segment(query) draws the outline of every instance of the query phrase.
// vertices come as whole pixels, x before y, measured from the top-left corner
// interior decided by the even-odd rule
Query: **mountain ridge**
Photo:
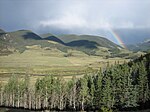
[[[55,48],[63,52],[68,52],[69,49],[73,49],[76,50],[81,51],[89,55],[101,55],[105,52],[105,54],[110,55],[115,53],[119,53],[121,49],[125,49],[120,46],[114,43],[106,38],[98,36],[92,35],[62,35],[60,36],[54,35],[50,33],[39,35],[35,33],[30,30],[26,30],[22,29],[24,30],[19,30],[11,32],[6,32],[10,37],[11,42],[7,45],[9,45],[13,46],[16,50],[19,50],[19,52],[23,52],[28,48],[25,46],[29,46],[38,45],[42,48],[48,47],[51,49]],[[105,51],[103,50],[103,48],[107,49],[109,49]],[[100,52],[102,53],[97,53]]]
[[[59,35],[58,38],[60,39],[66,43],[67,43],[79,40],[87,40],[93,42],[95,42],[102,47],[109,47],[109,48],[113,47],[116,48],[121,46],[117,45],[111,41],[106,38],[98,36],[92,35],[79,35],[71,34],[67,35],[63,34],[65,35]]]
[[[39,35],[43,38],[41,39],[53,41],[57,42],[61,44],[65,44],[63,41],[56,36],[50,33],[45,34]]]

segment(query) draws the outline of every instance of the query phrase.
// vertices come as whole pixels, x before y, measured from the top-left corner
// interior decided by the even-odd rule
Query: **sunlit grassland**
[[[31,78],[34,83],[36,79],[45,75],[51,74],[55,76],[58,76],[62,75],[65,79],[69,79],[72,78],[73,75],[77,75],[75,76],[79,77],[88,72],[88,69],[91,68],[96,70],[102,67],[102,68],[107,66],[108,62],[109,62],[110,66],[111,64],[115,64],[115,62],[124,63],[125,61],[129,61],[127,59],[119,58],[114,58],[104,59],[103,57],[99,56],[89,56],[83,53],[84,52],[74,51],[67,51],[72,53],[72,56],[66,57],[64,55],[65,53],[60,51],[56,49],[49,50],[39,49],[29,49],[22,53],[21,54],[16,52],[16,53],[6,56],[0,56],[0,80],[3,81],[7,81],[10,76],[10,75],[15,74],[23,75],[28,74],[30,74],[32,78]]]

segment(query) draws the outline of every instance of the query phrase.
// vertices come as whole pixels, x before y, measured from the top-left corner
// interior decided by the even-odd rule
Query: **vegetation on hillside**
[[[4,31],[0,29],[0,56],[4,55],[8,55],[12,53],[13,53],[13,49],[14,49],[10,44],[11,40],[10,37],[11,39],[10,35],[9,35]]]
[[[39,35],[45,40],[49,40],[62,44],[66,45],[65,44],[61,39],[60,39],[56,36],[52,34],[48,33],[46,34]]]
[[[109,49],[109,52],[116,53],[115,51],[121,52],[120,51],[120,49],[123,49],[118,45],[117,45],[109,40],[105,38],[99,36],[87,35],[75,35],[71,34],[73,35],[62,35],[56,36],[64,42],[66,46],[70,46],[76,49],[77,50],[81,51],[89,55],[96,55],[100,56],[102,54],[97,54],[96,52],[102,49],[99,49],[99,47],[104,47]],[[108,52],[107,54],[109,54]]]
[[[87,35],[62,35],[58,36],[48,33],[49,34],[38,35],[35,33],[29,30],[20,30],[12,32],[6,32],[2,30],[0,30],[0,55],[8,55],[11,53],[18,52],[22,53],[29,48],[26,47],[31,46],[39,46],[44,49],[57,49],[65,53],[66,53],[70,50],[76,50],[84,53],[91,56],[100,56],[108,58],[111,57],[119,57],[128,58],[133,57],[129,55],[132,54],[136,54],[128,50],[123,48],[107,39],[99,36]],[[124,53],[123,52],[125,50],[129,52]],[[105,49],[105,51],[102,50]]]
[[[58,44],[50,43],[46,37],[45,39],[36,34],[31,31],[27,30],[18,30],[20,31],[10,32],[9,33],[13,38],[13,42],[11,44],[18,50],[22,53],[23,52],[26,50],[26,46],[30,46],[37,45],[41,46],[42,48],[49,47],[54,49],[55,48],[56,48],[61,51],[66,52],[68,51],[66,50],[71,48],[67,48],[69,47],[62,45],[64,44]]]

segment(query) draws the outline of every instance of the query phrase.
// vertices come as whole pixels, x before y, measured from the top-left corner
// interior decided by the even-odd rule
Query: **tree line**
[[[137,60],[122,64],[116,64],[112,66],[108,65],[105,70],[99,69],[98,72],[94,72],[89,74],[85,74],[82,78],[77,79],[74,75],[71,80],[67,81],[62,77],[64,76],[55,77],[52,75],[48,75],[40,79],[38,79],[34,85],[31,83],[29,75],[26,75],[23,79],[18,78],[18,75],[12,75],[7,84],[0,84],[0,106],[16,107],[21,108],[40,110],[40,109],[57,110],[102,110],[105,108],[109,109],[120,108],[138,107],[141,103],[145,104],[144,103],[150,100],[150,54],[146,55],[147,56],[142,56]]]

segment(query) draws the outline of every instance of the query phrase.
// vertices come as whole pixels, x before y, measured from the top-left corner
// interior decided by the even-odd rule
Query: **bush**
[[[73,56],[72,52],[68,52],[70,53],[64,54],[64,57],[69,57]]]
[[[113,110],[103,106],[102,105],[101,110],[100,112],[113,112]]]

